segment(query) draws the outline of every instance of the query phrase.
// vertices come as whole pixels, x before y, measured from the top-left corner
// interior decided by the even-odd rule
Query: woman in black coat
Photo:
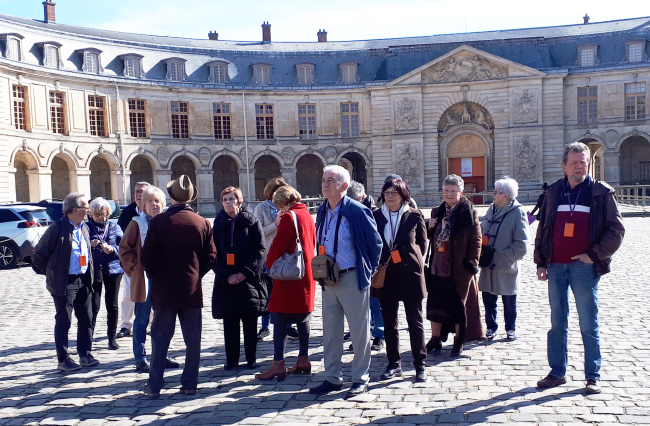
[[[261,224],[248,207],[242,207],[243,197],[239,188],[227,187],[221,194],[220,200],[225,208],[216,216],[213,228],[213,238],[217,253],[214,269],[215,279],[212,300],[212,314],[215,319],[223,319],[226,359],[225,370],[232,370],[238,366],[240,353],[240,320],[243,325],[245,354],[248,368],[256,367],[257,317],[266,312],[268,301],[268,291],[261,277],[261,273],[266,257]]]
[[[424,272],[424,258],[427,242],[427,236],[423,215],[419,210],[409,207],[410,192],[405,182],[400,179],[392,179],[384,184],[381,195],[385,201],[381,208],[373,213],[383,244],[379,269],[387,268],[383,288],[373,288],[373,296],[379,297],[385,329],[386,350],[389,364],[380,379],[385,380],[402,375],[399,347],[398,318],[399,301],[403,301],[408,326],[417,382],[426,382],[425,360],[427,356],[423,323],[422,302],[426,294],[426,286]]]

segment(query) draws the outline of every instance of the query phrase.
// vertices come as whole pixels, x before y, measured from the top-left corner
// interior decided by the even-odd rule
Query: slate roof
[[[134,34],[51,23],[0,14],[0,33],[24,30],[42,34],[40,41],[47,39],[60,41],[64,46],[72,44],[97,47],[103,50],[102,59],[106,71],[120,77],[123,65],[117,56],[126,53],[138,53],[144,55],[146,78],[156,80],[165,78],[165,68],[162,60],[176,55],[188,59],[187,68],[188,82],[207,83],[209,71],[203,64],[212,60],[221,59],[230,62],[231,84],[250,85],[252,75],[251,64],[258,62],[271,62],[274,86],[294,86],[296,80],[295,63],[310,62],[315,64],[315,75],[319,86],[336,85],[339,77],[338,64],[345,61],[359,62],[358,71],[362,84],[367,83],[393,80],[465,44],[524,65],[541,70],[563,69],[585,71],[584,67],[576,70],[577,46],[591,43],[599,45],[598,55],[601,66],[626,65],[625,41],[636,38],[650,39],[650,17],[645,17],[587,24],[401,38],[334,42],[256,42],[198,39]],[[79,67],[79,58],[70,56],[67,60]],[[24,46],[26,53],[31,46]],[[650,48],[646,42],[646,54]]]

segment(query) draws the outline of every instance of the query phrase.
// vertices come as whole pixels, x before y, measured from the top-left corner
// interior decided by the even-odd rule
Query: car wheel
[[[7,269],[13,267],[17,263],[18,259],[17,255],[17,251],[12,244],[6,243],[0,243],[0,269]]]

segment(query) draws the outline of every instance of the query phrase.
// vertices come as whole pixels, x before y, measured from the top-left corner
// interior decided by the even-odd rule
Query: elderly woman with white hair
[[[91,298],[92,308],[92,328],[94,333],[97,317],[101,304],[102,287],[105,287],[105,304],[107,312],[107,326],[108,348],[115,351],[119,346],[116,341],[116,336],[118,316],[118,298],[123,270],[120,263],[119,254],[119,245],[123,235],[121,228],[115,223],[107,221],[112,211],[109,204],[104,198],[99,197],[91,201],[88,225],[94,269],[93,293]]]
[[[516,199],[518,192],[518,184],[514,179],[506,178],[495,181],[495,189],[493,195],[493,203],[484,217],[481,225],[483,236],[482,240],[481,269],[479,284],[485,309],[485,316],[487,329],[486,336],[489,341],[495,338],[498,326],[496,321],[498,295],[502,298],[504,313],[506,336],[508,341],[516,340],[515,328],[516,324],[516,302],[519,280],[519,262],[526,255],[529,242],[529,230],[527,216],[521,205]]]

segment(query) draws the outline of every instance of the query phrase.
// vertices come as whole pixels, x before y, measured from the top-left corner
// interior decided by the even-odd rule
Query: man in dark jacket
[[[152,351],[149,379],[144,388],[144,393],[151,398],[157,398],[164,383],[163,375],[170,341],[174,333],[176,319],[178,315],[186,347],[186,354],[184,370],[181,377],[180,393],[195,394],[197,389],[199,366],[203,300],[201,279],[210,269],[215,259],[215,249],[212,239],[212,228],[209,222],[192,211],[188,204],[196,199],[196,188],[185,174],[167,185],[167,191],[173,201],[169,209],[153,218],[149,225],[146,242],[142,250],[142,264],[151,282],[151,294],[152,306],[155,313],[151,331]]]
[[[123,277],[123,295],[120,308],[122,323],[119,331],[115,338],[128,337],[132,335],[132,319],[134,315],[135,304],[131,299],[130,291],[131,287],[130,278],[125,274]],[[134,201],[125,208],[121,213],[117,223],[124,233],[133,218],[140,215],[142,211],[142,207],[140,204],[142,195],[146,187],[151,185],[147,182],[137,182],[134,187]]]
[[[46,231],[35,249],[32,259],[32,268],[36,273],[46,275],[46,285],[54,300],[56,312],[55,319],[55,342],[58,361],[58,369],[64,371],[74,371],[82,368],[68,355],[68,333],[71,323],[71,317],[73,308],[78,322],[77,339],[77,348],[80,358],[80,365],[86,367],[100,364],[91,354],[92,344],[92,317],[91,300],[93,276],[93,267],[88,229],[84,221],[90,207],[85,196],[79,193],[71,193],[65,199],[62,207],[64,216]]]
[[[548,333],[548,357],[551,373],[537,383],[539,388],[550,388],[566,383],[565,377],[568,364],[568,339],[569,287],[574,294],[585,352],[585,376],[587,381],[586,390],[588,394],[600,393],[600,375],[601,357],[598,318],[597,293],[599,277],[610,271],[611,257],[620,246],[625,232],[614,190],[606,184],[594,180],[588,175],[590,150],[584,143],[576,142],[565,146],[561,167],[567,176],[549,187],[541,210],[534,255],[539,280],[544,281],[548,280],[549,298],[551,310],[551,329]]]
[[[339,267],[340,280],[338,285],[323,287],[322,299],[325,379],[321,385],[311,388],[308,393],[317,394],[324,394],[343,388],[342,366],[344,318],[348,320],[354,352],[354,357],[351,369],[353,384],[346,396],[351,397],[367,392],[368,387],[371,352],[369,331],[370,323],[370,286],[371,278],[378,266],[382,247],[382,241],[376,227],[376,223],[370,210],[345,195],[350,182],[349,172],[340,166],[328,166],[323,169],[322,190],[327,201],[318,208],[316,224],[318,244],[318,253],[329,256]]]

